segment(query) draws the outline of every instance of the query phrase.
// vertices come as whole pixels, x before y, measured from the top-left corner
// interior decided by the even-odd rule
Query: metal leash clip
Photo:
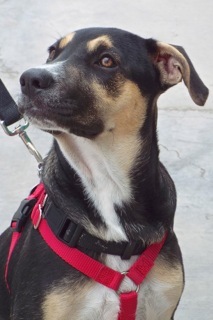
[[[19,136],[22,140],[28,149],[30,153],[34,156],[39,164],[43,161],[41,156],[37,149],[36,149],[34,145],[27,134],[25,130],[29,127],[29,124],[26,120],[25,123],[22,125],[20,125],[17,127],[12,131],[10,131],[6,125],[5,126],[4,121],[0,121],[0,123],[4,131],[7,135],[12,136],[19,135]]]
[[[25,130],[29,127],[29,123],[24,119],[25,123],[23,124],[19,124],[15,129],[11,131],[8,127],[18,121],[22,118],[21,114],[18,111],[18,107],[1,80],[0,78],[0,124],[2,127],[5,133],[10,136],[14,136],[19,135],[20,139],[21,138],[25,145],[28,149],[30,153],[34,156],[38,163],[38,166],[39,176],[40,174],[43,160],[42,157],[30,139]]]

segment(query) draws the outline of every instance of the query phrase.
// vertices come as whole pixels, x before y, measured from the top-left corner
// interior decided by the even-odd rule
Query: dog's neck
[[[81,224],[91,233],[106,240],[113,240],[118,241],[141,238],[148,242],[151,233],[154,241],[160,237],[166,228],[172,225],[175,203],[175,193],[173,184],[164,168],[158,160],[158,150],[155,129],[149,136],[149,141],[141,142],[131,135],[115,135],[109,132],[103,134],[93,140],[76,136],[72,134],[62,133],[58,135],[44,166],[43,179],[49,194],[59,207],[76,222]]]

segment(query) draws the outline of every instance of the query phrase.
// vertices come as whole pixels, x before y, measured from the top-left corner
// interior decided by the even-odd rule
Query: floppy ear
[[[204,105],[208,96],[209,91],[202,81],[198,75],[185,51],[182,47],[174,45],[170,45],[165,43],[159,42],[155,42],[155,51],[152,45],[152,55],[153,61],[160,73],[160,79],[162,88],[167,88],[174,85],[183,80],[188,90],[191,97],[196,104],[202,106]]]

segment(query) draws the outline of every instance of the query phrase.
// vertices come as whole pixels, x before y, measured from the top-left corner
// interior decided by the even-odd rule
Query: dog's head
[[[93,139],[102,133],[114,131],[118,133],[138,132],[143,125],[153,101],[164,91],[183,80],[194,102],[199,105],[203,105],[207,99],[208,91],[197,74],[183,48],[166,44],[150,39],[145,39],[119,29],[107,28],[92,28],[82,30],[69,34],[50,46],[48,59],[45,65],[36,68],[30,69],[23,73],[20,79],[22,94],[19,105],[20,110],[29,120],[40,128],[52,132],[67,132]]]

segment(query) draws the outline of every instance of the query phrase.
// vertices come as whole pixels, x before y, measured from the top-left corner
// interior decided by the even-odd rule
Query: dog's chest
[[[123,202],[131,197],[129,176],[127,170],[122,170],[116,162],[116,156],[102,150],[92,141],[87,141],[79,137],[72,136],[68,137],[60,136],[58,139],[61,150],[68,162],[78,175],[82,183],[87,200],[93,204],[105,225],[106,227],[104,233],[105,240],[126,241],[127,239],[126,235],[122,227],[118,217],[115,211],[115,205],[121,206]]]
[[[120,298],[118,293],[99,284],[91,281],[71,287],[66,284],[55,288],[46,296],[43,305],[43,320],[56,320],[60,319],[67,320],[117,320],[120,307]],[[138,298],[138,304],[136,320],[170,320],[180,297],[182,290],[182,272],[180,267],[175,268],[168,270],[168,273],[159,269],[159,265],[156,265],[151,271],[140,287]],[[121,271],[125,271],[129,269],[129,265],[134,262],[134,257],[130,262],[125,262],[117,258],[112,257],[107,260],[107,264],[110,264],[111,268],[118,269]],[[126,277],[121,285],[120,290],[122,292],[135,291],[136,285]]]

